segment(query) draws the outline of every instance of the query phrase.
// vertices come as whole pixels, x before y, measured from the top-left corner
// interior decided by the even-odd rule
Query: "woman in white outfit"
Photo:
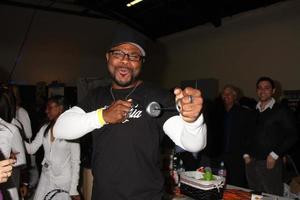
[[[59,116],[64,110],[64,100],[62,96],[55,96],[48,99],[46,111],[49,121],[40,129],[32,143],[25,143],[26,148],[28,153],[33,154],[43,145],[44,151],[44,158],[42,162],[42,170],[40,178],[36,192],[34,196],[34,200],[43,200],[46,195],[51,191],[57,189],[61,189],[67,191],[73,200],[79,200],[80,196],[77,190],[78,183],[79,179],[80,159],[80,148],[79,143],[69,141],[62,139],[58,139],[54,138],[53,133],[53,127],[56,121]]]
[[[14,133],[7,127],[7,123],[3,120],[2,120],[0,116],[0,147],[1,159],[7,159],[11,156],[11,152],[16,151],[12,146],[13,136],[14,138]],[[0,182],[6,182],[5,184],[1,184],[0,186],[1,194],[4,196],[3,199],[19,200],[18,192],[17,187],[16,187],[14,182],[11,177],[12,173],[8,174],[5,181],[5,176],[1,178]],[[13,161],[12,165],[13,167],[16,162],[14,158]]]

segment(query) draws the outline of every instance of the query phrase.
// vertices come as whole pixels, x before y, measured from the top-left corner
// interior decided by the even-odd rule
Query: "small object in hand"
[[[160,107],[162,106],[158,103],[154,101],[152,102],[151,102],[147,105],[146,110],[146,112],[150,115],[148,116],[154,117],[158,117],[161,113],[161,111],[175,111],[175,108],[171,107]],[[180,106],[177,100],[176,105],[176,109],[179,113],[180,111]]]
[[[153,102],[149,103],[146,109],[146,112],[152,117],[158,117],[160,115],[161,111],[161,106],[156,102]]]
[[[193,103],[193,96],[189,95],[189,102],[192,103]]]

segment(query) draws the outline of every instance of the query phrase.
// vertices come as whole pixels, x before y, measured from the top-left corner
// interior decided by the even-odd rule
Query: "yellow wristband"
[[[103,117],[103,108],[101,108],[97,110],[98,119],[100,124],[101,124],[101,126],[105,125],[106,123]]]

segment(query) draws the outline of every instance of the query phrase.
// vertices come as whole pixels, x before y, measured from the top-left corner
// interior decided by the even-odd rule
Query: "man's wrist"
[[[103,116],[103,108],[101,108],[97,110],[98,119],[101,126],[105,126],[103,125],[107,124],[104,119]]]

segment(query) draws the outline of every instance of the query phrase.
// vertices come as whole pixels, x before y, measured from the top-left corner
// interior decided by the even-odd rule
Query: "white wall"
[[[221,88],[225,84],[231,83],[240,87],[246,95],[255,97],[255,83],[258,77],[264,75],[270,76],[281,83],[283,89],[300,89],[300,1],[295,0],[280,3],[267,7],[245,13],[224,19],[221,27],[216,28],[209,24],[169,36],[161,39],[161,42],[166,46],[167,58],[166,64],[167,71],[173,72],[173,76],[166,76],[163,84],[167,86],[172,86],[182,80],[188,80],[202,78],[214,78],[219,79]]]
[[[105,76],[106,72],[105,57],[105,52],[111,41],[112,31],[117,23],[106,20],[83,17],[43,11],[38,11],[34,18],[28,37],[24,46],[23,53],[12,77],[13,80],[24,84],[34,84],[39,81],[43,81],[50,82],[54,80],[62,81],[70,85],[75,85],[76,81],[78,77],[100,77]],[[25,33],[29,26],[30,19],[34,10],[8,6],[0,6],[0,23],[1,27],[0,36],[0,66],[3,71],[11,71],[17,56],[17,53],[24,39]]]

